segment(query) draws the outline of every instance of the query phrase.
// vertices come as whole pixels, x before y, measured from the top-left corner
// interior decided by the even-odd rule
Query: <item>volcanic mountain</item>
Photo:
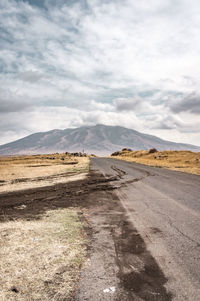
[[[84,151],[88,153],[93,153],[99,155],[106,155],[123,148],[130,148],[134,150],[144,150],[152,148],[155,148],[159,150],[183,150],[200,151],[200,147],[188,144],[176,143],[164,140],[154,136],[138,132],[134,130],[119,126],[110,126],[100,124],[93,126],[85,126],[77,128],[70,128],[62,130],[57,129],[46,132],[42,132],[36,133],[10,143],[5,144],[0,146],[0,155],[27,154],[33,154],[59,152],[73,152]]]

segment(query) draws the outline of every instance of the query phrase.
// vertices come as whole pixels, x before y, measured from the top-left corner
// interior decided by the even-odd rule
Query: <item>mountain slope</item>
[[[70,151],[73,152],[85,150],[85,152],[99,154],[109,154],[114,151],[121,149],[125,147],[130,148],[134,150],[156,148],[159,150],[185,150],[200,151],[200,147],[187,144],[175,143],[163,140],[155,136],[144,134],[134,130],[118,126],[95,125],[97,126],[86,126],[74,129],[54,130],[46,132],[36,133],[10,143],[0,146],[0,154],[2,155],[39,153],[62,152]]]

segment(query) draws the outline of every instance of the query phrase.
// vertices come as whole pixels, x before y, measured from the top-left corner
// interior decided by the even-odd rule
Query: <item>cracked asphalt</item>
[[[200,292],[200,189],[200,176],[142,165],[130,162],[107,158],[91,158],[91,169],[100,172],[106,177],[119,176],[119,180],[112,183],[114,189],[132,223],[146,243],[148,249],[151,253],[168,279],[166,286],[173,294],[173,300],[186,300],[195,301],[199,300]]]

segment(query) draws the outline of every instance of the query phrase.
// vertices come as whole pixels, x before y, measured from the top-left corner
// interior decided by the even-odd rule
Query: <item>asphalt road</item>
[[[174,300],[192,300],[196,301],[200,300],[200,176],[142,165],[114,159],[104,158],[91,158],[91,169],[101,172],[107,177],[119,175],[119,180],[111,183],[115,188],[115,192],[119,198],[125,209],[129,218],[143,238],[147,244],[149,250],[158,263],[168,280],[167,286],[173,292],[175,296]]]

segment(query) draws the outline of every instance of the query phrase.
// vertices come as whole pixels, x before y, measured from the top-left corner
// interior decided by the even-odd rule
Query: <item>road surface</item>
[[[119,176],[118,181],[113,181],[110,185],[114,185],[115,191],[127,213],[130,220],[144,239],[150,252],[157,262],[168,279],[168,284],[169,288],[176,296],[174,300],[192,300],[196,301],[200,300],[200,197],[200,176],[142,165],[115,159],[103,158],[91,158],[91,170],[103,173],[105,177]]]

